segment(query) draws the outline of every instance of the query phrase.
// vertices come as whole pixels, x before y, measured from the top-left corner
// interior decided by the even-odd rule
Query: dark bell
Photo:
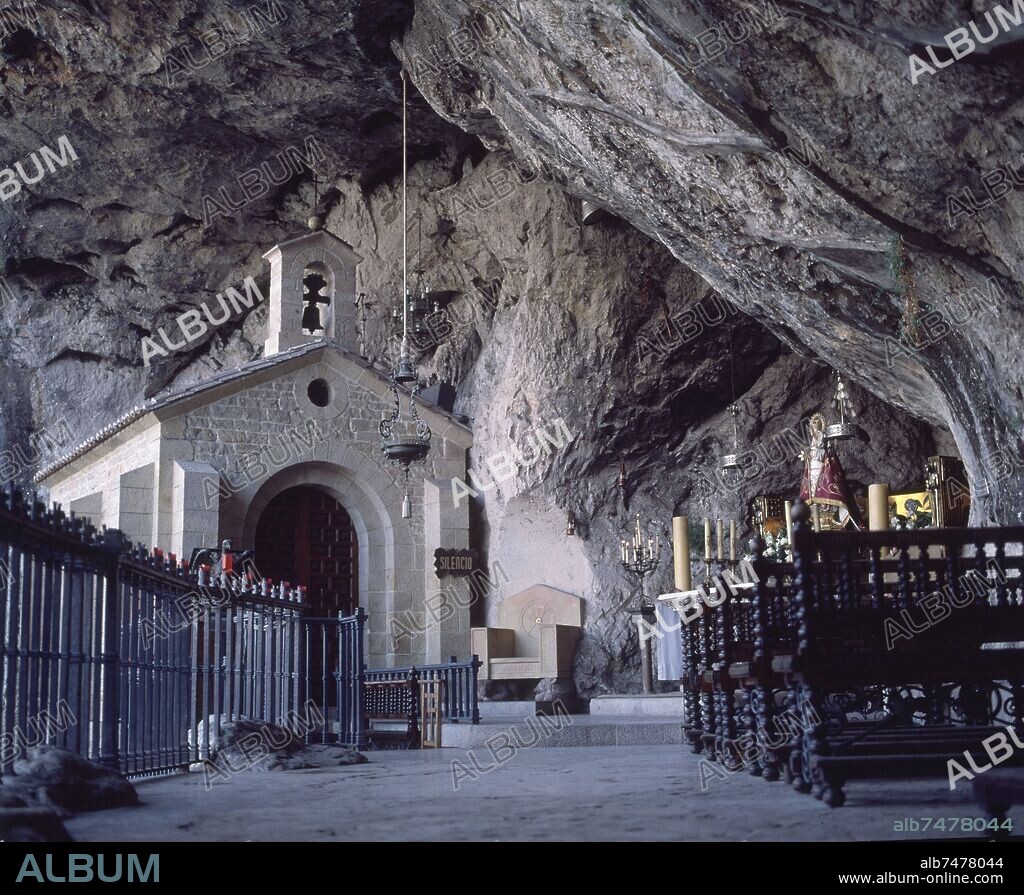
[[[325,301],[324,291],[327,286],[327,280],[320,274],[315,272],[306,276],[303,281],[304,292],[308,300]]]
[[[303,330],[314,332],[323,330],[321,322],[319,308],[314,304],[311,303],[306,305],[303,311],[301,324]]]

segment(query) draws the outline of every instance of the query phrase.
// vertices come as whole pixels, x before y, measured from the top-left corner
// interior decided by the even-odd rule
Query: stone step
[[[505,751],[509,748],[540,747],[660,745],[678,745],[683,743],[681,719],[668,717],[640,719],[635,716],[609,716],[596,718],[591,715],[568,715],[560,714],[553,717],[487,718],[477,725],[459,724],[446,724],[443,728],[442,740],[444,746],[461,749],[488,748],[489,743],[496,749]]]
[[[661,694],[604,695],[592,698],[590,702],[590,715],[595,716],[671,716],[679,720],[683,718],[683,695],[676,692]]]
[[[524,700],[520,701],[479,701],[479,710],[481,719],[498,717],[509,718],[507,717],[522,718],[536,715],[536,703],[532,700]]]

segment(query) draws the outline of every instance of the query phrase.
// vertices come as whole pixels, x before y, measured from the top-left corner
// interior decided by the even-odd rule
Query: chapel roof
[[[330,348],[383,379],[388,377],[363,358],[345,349],[332,340],[316,339],[266,357],[254,360],[234,369],[226,370],[192,385],[164,391],[132,408],[66,453],[40,468],[33,477],[33,482],[38,484],[55,472],[87,453],[92,449],[145,415],[173,405],[220,386],[325,348]],[[469,432],[464,420],[436,405],[420,401],[423,405]]]

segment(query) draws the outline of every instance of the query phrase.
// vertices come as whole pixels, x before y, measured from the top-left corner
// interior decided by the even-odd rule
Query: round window
[[[327,406],[330,401],[330,389],[326,379],[319,378],[310,382],[307,389],[307,395],[312,404],[322,408]]]

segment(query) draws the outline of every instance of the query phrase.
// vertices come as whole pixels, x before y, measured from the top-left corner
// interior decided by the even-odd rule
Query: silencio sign
[[[479,560],[476,551],[465,549],[453,549],[437,548],[434,554],[434,561],[435,573],[439,579],[444,576],[464,576],[472,574],[477,568]]]

